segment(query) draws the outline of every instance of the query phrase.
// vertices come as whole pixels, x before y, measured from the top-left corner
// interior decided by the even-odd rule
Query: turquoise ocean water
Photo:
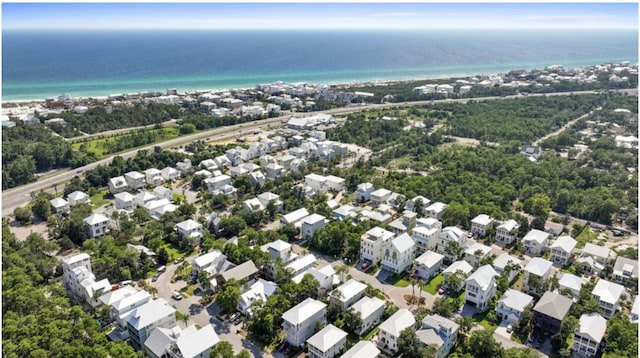
[[[555,64],[573,67],[620,61],[638,62],[638,31],[619,30],[595,31],[590,30],[452,31],[176,31],[88,31],[80,32],[58,31],[7,31],[2,33],[2,100],[39,99],[66,93],[76,96],[105,96],[110,94],[174,88],[182,90],[253,87],[257,84],[282,80],[288,82],[333,83],[376,80],[432,78],[505,72],[514,69],[533,69]]]

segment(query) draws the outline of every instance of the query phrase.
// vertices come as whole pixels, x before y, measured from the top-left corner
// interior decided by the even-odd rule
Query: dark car
[[[159,277],[159,274],[155,274],[152,278],[152,282],[156,282]]]

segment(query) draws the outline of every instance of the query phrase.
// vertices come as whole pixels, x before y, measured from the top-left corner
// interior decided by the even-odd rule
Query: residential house
[[[336,357],[346,344],[347,333],[331,324],[329,324],[307,340],[308,348],[308,358],[331,358]]]
[[[250,260],[234,267],[228,269],[220,274],[217,278],[217,287],[221,287],[227,282],[233,279],[234,280],[239,282],[242,281],[246,281],[246,286],[248,287],[254,283],[258,277],[259,270],[253,261]]]
[[[448,205],[441,202],[436,202],[431,204],[427,207],[424,210],[425,215],[428,217],[436,219],[440,221],[442,220],[442,217],[447,206]]]
[[[97,213],[91,215],[83,220],[86,227],[88,236],[92,238],[98,237],[106,234],[109,229],[109,219],[105,216],[101,214]]]
[[[343,311],[363,297],[364,297],[367,286],[360,282],[353,279],[349,279],[349,280],[339,286],[329,294],[329,298],[333,301],[339,303],[341,308]]]
[[[615,262],[613,269],[613,276],[615,281],[619,283],[627,283],[630,281],[637,281],[638,277],[638,261],[627,258],[626,257],[618,256]]]
[[[253,309],[259,302],[266,303],[268,297],[272,295],[278,287],[274,282],[264,280],[261,278],[250,286],[250,287],[247,291],[241,294],[238,303],[238,310],[249,317],[252,313]]]
[[[549,284],[548,280],[551,276],[553,262],[535,256],[524,268],[524,274],[522,284],[522,291],[538,296],[547,291]]]
[[[464,260],[466,261],[475,268],[479,268],[481,261],[489,257],[491,252],[491,247],[485,245],[480,243],[476,243],[471,246],[464,251],[465,255]]]
[[[414,250],[415,244],[409,235],[405,233],[386,243],[383,249],[384,251],[381,263],[384,269],[397,274],[404,272],[410,267],[414,258]]]
[[[419,215],[423,215],[424,209],[430,205],[431,201],[427,198],[419,195],[411,199],[408,199],[405,204],[405,209],[410,211],[415,212]]]
[[[178,209],[178,206],[170,203],[167,199],[161,199],[159,200],[154,200],[147,203],[144,207],[148,212],[151,217],[157,220],[159,220],[162,215],[168,212],[173,212]]]
[[[123,176],[117,176],[119,177],[110,178],[108,183],[109,191],[111,194],[115,194],[128,190],[128,185],[124,177]]]
[[[411,211],[405,210],[402,216],[395,220],[389,223],[389,227],[393,228],[395,234],[399,235],[403,233],[407,233],[412,234],[412,230],[416,227],[417,220],[417,214]]]
[[[568,315],[573,303],[571,299],[555,292],[546,291],[534,307],[533,310],[533,317],[532,322],[534,326],[534,330],[538,332],[548,332],[550,336],[560,332],[561,324]]]
[[[178,326],[170,328],[164,328],[160,327],[154,330],[145,342],[145,351],[148,357],[153,358],[171,357],[172,358],[198,358],[209,357],[210,352],[213,348],[220,340],[212,326],[209,324],[199,329],[194,325],[182,329]]]
[[[373,184],[372,184],[368,182],[364,182],[366,183],[359,184],[356,189],[355,194],[355,200],[360,203],[362,203],[370,200],[371,193],[373,193],[375,189],[374,188]]]
[[[509,245],[513,244],[517,237],[519,226],[516,220],[510,219],[500,224],[496,229],[496,243],[500,245]]]
[[[513,289],[507,289],[507,290],[498,301],[496,308],[496,316],[503,321],[513,325],[517,324],[519,322],[520,318],[526,307],[532,303],[534,298],[529,295]]]
[[[180,176],[180,172],[176,169],[172,167],[167,167],[161,170],[161,175],[165,181],[169,181],[172,182],[176,181]]]
[[[150,168],[144,171],[146,184],[150,186],[156,186],[160,185],[164,183],[164,178],[162,177],[162,173],[159,169],[155,168]]]
[[[326,184],[328,188],[328,190],[335,192],[340,192],[345,190],[345,179],[336,176],[330,175],[326,177]]]
[[[176,169],[183,174],[187,174],[193,172],[194,170],[190,159],[186,158],[176,163]]]
[[[333,288],[334,284],[339,283],[339,279],[336,275],[336,273],[332,266],[329,264],[319,269],[312,267],[292,278],[292,281],[296,283],[300,283],[305,275],[309,274],[318,282],[320,286],[318,290],[318,295],[323,296]]]
[[[443,281],[447,280],[448,277],[453,274],[457,274],[461,278],[461,282],[459,287],[453,287],[454,290],[457,291],[461,290],[465,283],[465,281],[469,276],[473,270],[473,268],[470,264],[463,260],[461,260],[453,263],[446,268],[443,272]]]
[[[319,214],[314,213],[302,219],[301,232],[302,238],[307,239],[311,238],[315,231],[326,226],[327,221],[325,217]]]
[[[128,318],[127,323],[127,329],[129,333],[130,341],[135,349],[140,350],[144,347],[145,342],[149,336],[155,329],[160,327],[165,328],[170,328],[176,326],[176,310],[167,303],[163,298],[160,298],[149,302],[135,309]]]
[[[379,326],[378,341],[378,346],[383,350],[394,354],[398,351],[397,341],[402,331],[409,327],[413,327],[416,323],[415,318],[409,310],[404,308],[397,311]]]
[[[481,237],[486,235],[487,230],[493,226],[494,220],[489,216],[485,214],[480,214],[471,220],[471,233],[475,236]]]
[[[566,265],[572,261],[573,257],[573,252],[578,242],[569,236],[559,236],[553,243],[550,247],[551,255],[550,261],[551,261],[560,265]]]
[[[622,295],[625,291],[624,286],[600,278],[596,284],[592,292],[594,299],[598,301],[603,312],[602,315],[606,318],[611,318],[621,308],[619,303]]]
[[[467,236],[466,232],[456,227],[452,226],[444,227],[440,232],[436,250],[440,253],[444,255],[446,259],[450,262],[458,260],[462,255],[466,246]],[[458,246],[460,251],[459,254],[450,253],[446,250],[450,246]]]
[[[125,172],[124,177],[130,190],[136,190],[144,188],[146,183],[145,179],[145,175],[136,171],[132,171],[127,173],[126,174]]]
[[[216,195],[214,193],[218,194],[223,188],[226,185],[230,185],[231,183],[231,177],[227,175],[221,175],[211,178],[205,179],[204,182],[207,186],[208,190],[214,195]]]
[[[549,234],[543,231],[535,229],[533,229],[527,233],[522,240],[524,244],[526,251],[531,255],[542,255],[546,250]]]
[[[594,275],[599,275],[605,268],[611,256],[611,250],[605,247],[587,243],[583,249],[578,259],[575,260],[576,265],[580,267],[584,272],[591,273]]]
[[[250,184],[254,187],[260,187],[264,186],[265,183],[267,178],[266,177],[260,170],[249,173],[249,180]]]
[[[328,187],[326,177],[312,173],[305,176],[305,185],[311,187],[316,193],[320,194],[324,194],[328,191]]]
[[[200,244],[201,239],[203,235],[203,225],[196,221],[192,219],[188,219],[176,224],[175,228],[179,236],[183,238],[188,238],[193,241],[193,246],[196,246]]]
[[[308,254],[301,257],[296,258],[295,260],[291,261],[285,266],[285,270],[289,271],[293,277],[297,276],[299,274],[308,270],[314,266],[317,260],[313,254]]]
[[[273,203],[275,209],[275,213],[277,213],[281,212],[283,207],[283,203],[280,199],[280,196],[276,194],[269,192],[265,192],[258,195],[257,198],[261,204],[265,209],[267,209],[269,205],[269,203]]]
[[[166,199],[170,202],[173,202],[173,191],[169,188],[162,186],[158,186],[153,189],[153,195],[159,199]]]
[[[640,296],[636,296],[632,308],[630,312],[630,321],[633,323],[638,323],[640,314]]]
[[[269,254],[270,256],[270,261],[263,266],[263,270],[265,274],[265,277],[271,280],[276,280],[276,262],[278,259],[282,261],[283,264],[287,264],[291,262],[298,257],[297,254],[291,252],[291,245],[281,240],[277,240],[275,241],[261,246],[261,250]]]
[[[498,274],[502,275],[504,272],[508,271],[507,278],[509,282],[513,281],[515,279],[522,269],[522,261],[518,258],[507,253],[504,253],[494,259],[492,265]]]
[[[122,192],[114,195],[115,207],[119,210],[133,211],[137,205],[134,196],[127,192]]]
[[[243,208],[251,212],[260,212],[264,210],[265,208],[260,201],[256,198],[250,198],[252,199],[248,199],[243,202]]]
[[[216,170],[218,169],[218,165],[216,164],[214,160],[210,159],[204,159],[206,160],[202,160],[199,164],[199,167],[211,171]]]
[[[357,212],[355,211],[353,206],[346,204],[334,209],[333,208],[334,219],[340,221],[345,220],[350,218],[354,218],[357,216]]]
[[[386,202],[390,196],[391,196],[392,192],[386,189],[382,188],[372,192],[370,195],[371,204],[372,206],[376,206]]]
[[[264,168],[266,174],[266,178],[270,180],[274,180],[279,177],[280,177],[284,174],[285,168],[281,165],[274,163],[268,163]]]
[[[361,259],[368,261],[373,265],[378,264],[382,258],[383,249],[388,241],[390,241],[394,236],[394,234],[380,227],[374,227],[361,236],[360,245],[360,251]]]
[[[599,350],[607,327],[607,320],[597,313],[583,313],[580,318],[578,327],[575,330],[572,345],[573,352],[581,356],[590,357],[595,356]]]
[[[281,225],[294,225],[299,222],[304,218],[310,215],[309,211],[305,208],[300,208],[281,217],[280,222]]]
[[[145,191],[143,191],[135,195],[135,201],[137,206],[143,207],[150,203],[151,202],[158,200],[158,198],[154,195],[149,192]]]
[[[33,125],[40,124],[40,120],[32,114],[23,114],[19,116],[18,119],[23,122],[24,125]]]
[[[574,299],[578,299],[581,288],[587,281],[581,277],[571,274],[567,273],[563,273],[558,282],[558,292],[561,293],[566,292],[570,292]]]
[[[342,355],[340,358],[361,358],[359,357],[376,358],[380,356],[380,350],[370,341],[360,341],[357,343]]]
[[[282,324],[285,334],[285,340],[290,344],[297,347],[304,345],[305,341],[312,336],[317,325],[323,327],[326,323],[326,304],[308,297],[307,299],[282,314],[283,324]]]
[[[90,260],[90,256],[85,253],[74,255],[63,258],[63,286],[74,295],[88,302],[94,299],[93,294],[102,287],[105,291],[111,289],[111,287],[106,279],[99,283],[99,284],[95,281],[95,277],[92,272]],[[92,295],[87,296],[88,293],[92,293]],[[105,280],[107,287],[104,287]],[[95,292],[89,292],[93,290]]]
[[[431,345],[437,347],[435,358],[443,358],[447,357],[456,342],[458,335],[459,325],[453,321],[437,314],[432,314],[424,317],[422,321],[422,328],[416,332],[416,334],[421,344],[426,346]]]
[[[109,314],[111,319],[115,320],[116,317],[111,313],[113,312],[112,307],[118,302],[122,300],[127,297],[131,296],[139,292],[138,290],[129,285],[125,285],[115,290],[111,290],[101,295],[98,299],[101,305],[109,307]]]
[[[111,306],[111,316],[116,322],[119,328],[126,330],[127,326],[127,321],[129,317],[138,307],[142,306],[151,301],[152,297],[147,291],[141,290],[134,293],[135,294],[128,295],[119,300],[114,302]]]
[[[441,267],[444,259],[444,256],[438,253],[432,251],[428,251],[415,259],[413,266],[414,275],[420,278],[426,282],[428,282],[439,273]]]
[[[384,313],[385,301],[376,297],[367,297],[365,296],[351,306],[349,309],[356,313],[362,319],[362,326],[354,333],[361,335],[366,332],[367,332],[378,324]]]
[[[55,214],[68,214],[70,211],[70,207],[69,202],[61,198],[57,197],[57,198],[52,199],[51,198],[50,203],[53,208]]]
[[[472,305],[478,309],[484,310],[488,307],[488,303],[495,294],[497,286],[495,278],[500,275],[489,265],[484,265],[479,268],[465,280],[465,302]]]
[[[213,251],[197,257],[193,260],[192,267],[192,276],[198,277],[201,271],[206,271],[209,276],[221,273],[221,270],[227,257],[217,250],[213,250]]]
[[[413,228],[411,235],[416,244],[416,254],[419,255],[429,250],[435,250],[437,246],[439,237],[442,227],[442,223],[436,219],[430,218],[420,219],[416,220],[416,227]]]
[[[86,193],[79,191],[75,191],[67,195],[67,202],[68,200],[70,206],[74,206],[80,204],[87,204],[91,205],[90,197]]]

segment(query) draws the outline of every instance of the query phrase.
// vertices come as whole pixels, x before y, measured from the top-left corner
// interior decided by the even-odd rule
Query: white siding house
[[[561,265],[565,265],[569,263],[573,258],[573,252],[578,242],[569,236],[559,236],[553,243],[550,247],[551,255],[550,260],[554,263]]]
[[[359,315],[362,320],[362,325],[356,333],[361,335],[376,326],[379,322],[384,312],[385,301],[375,297],[363,297],[349,308]]]
[[[495,277],[500,275],[489,265],[484,265],[476,270],[473,274],[466,279],[465,284],[465,290],[466,292],[465,297],[466,303],[469,303],[481,310],[485,310],[487,307],[489,302],[496,292],[496,284]]]
[[[387,270],[397,274],[406,271],[411,265],[414,258],[414,242],[409,235],[405,233],[387,243],[383,249],[384,251],[381,263],[383,267]]]
[[[496,243],[502,245],[510,245],[516,240],[519,228],[519,224],[513,219],[510,219],[499,225],[496,229]]]
[[[391,232],[379,227],[374,227],[361,236],[360,247],[361,259],[371,262],[374,266],[381,261],[383,252],[383,247],[385,247],[387,242],[391,240],[395,235]]]
[[[379,326],[379,333],[378,346],[383,350],[394,354],[398,351],[397,340],[401,332],[406,328],[414,326],[416,322],[412,313],[407,309],[400,309],[391,316]]]
[[[283,323],[282,325],[285,332],[285,338],[288,343],[297,347],[304,345],[305,341],[313,335],[316,324],[323,326],[326,324],[326,304],[308,297],[307,299],[282,314]]]
[[[92,238],[101,236],[106,234],[109,228],[109,220],[105,215],[99,214],[93,214],[83,220],[83,221],[87,229],[88,236]]]
[[[344,347],[346,342],[347,333],[331,324],[329,324],[307,340],[308,348],[308,357],[313,358],[332,358],[337,356]]]
[[[543,231],[535,229],[530,230],[522,240],[526,249],[527,253],[531,255],[542,255],[546,250],[549,234]]]
[[[444,259],[444,256],[438,253],[432,251],[428,251],[415,259],[414,264],[414,275],[420,278],[426,282],[428,282],[439,273],[442,264]]]

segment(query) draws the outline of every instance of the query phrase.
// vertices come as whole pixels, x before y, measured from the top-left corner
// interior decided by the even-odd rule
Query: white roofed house
[[[416,225],[417,214],[411,211],[405,210],[402,216],[391,222],[389,224],[394,230],[395,234],[399,235],[406,232],[411,235],[413,230]]]
[[[217,193],[216,194],[226,185],[230,185],[231,183],[231,177],[227,175],[220,175],[222,176],[217,176],[212,178],[208,178],[204,180],[204,182],[207,186],[208,189],[212,194]]]
[[[484,265],[476,270],[473,274],[466,279],[465,284],[465,302],[471,304],[477,308],[477,309],[484,310],[488,307],[488,303],[495,294],[497,286],[495,278],[500,275],[489,265]]]
[[[248,174],[250,184],[254,187],[263,187],[266,181],[266,177],[260,170],[249,173],[249,176]]]
[[[336,176],[330,175],[326,177],[326,184],[329,190],[336,192],[340,192],[344,190],[345,190],[345,179]]]
[[[137,190],[145,187],[146,182],[145,179],[145,175],[136,171],[132,171],[130,172],[126,173],[125,172],[124,177],[129,187],[129,190]]]
[[[514,325],[519,321],[522,314],[527,306],[533,303],[533,297],[529,295],[513,289],[507,289],[506,291],[498,301],[496,308],[496,316],[504,322]]]
[[[223,265],[226,260],[226,256],[216,249],[206,254],[199,256],[194,259],[192,264],[193,270],[193,275],[198,276],[201,271],[205,270],[211,276],[219,273]]]
[[[309,211],[305,208],[300,208],[281,217],[280,222],[281,225],[294,225],[299,222],[304,218],[310,215]]]
[[[92,238],[98,237],[106,234],[109,229],[109,219],[105,216],[101,214],[97,213],[98,214],[93,214],[83,220],[87,231],[88,236]]]
[[[615,262],[613,269],[613,276],[615,281],[619,283],[626,283],[630,281],[637,281],[638,277],[638,261],[627,258],[626,257],[618,256]]]
[[[461,282],[459,287],[451,288],[457,291],[462,289],[464,285],[466,278],[470,275],[474,268],[464,260],[460,260],[453,263],[446,268],[443,272],[443,281],[447,279],[450,275],[455,274],[460,276]]]
[[[573,297],[577,299],[579,295],[581,288],[586,282],[584,278],[571,274],[567,273],[563,273],[561,277],[558,282],[558,291],[561,293],[570,292]]]
[[[404,272],[410,267],[414,258],[414,250],[415,244],[409,235],[405,233],[386,243],[383,249],[383,254],[381,263],[383,268],[396,274]]]
[[[176,163],[176,169],[182,173],[185,174],[192,172],[194,170],[190,159],[186,158]]]
[[[330,299],[334,301],[339,303],[343,311],[363,297],[364,297],[367,286],[360,282],[353,279],[350,279],[344,283],[336,288],[329,295]]]
[[[448,205],[441,202],[435,202],[430,205],[424,209],[424,212],[427,217],[433,218],[438,220],[442,220],[442,217],[447,206]]]
[[[156,168],[149,168],[144,171],[146,184],[150,186],[156,186],[161,185],[165,181],[162,175],[160,170]]]
[[[176,326],[176,318],[175,314],[176,310],[172,307],[163,299],[161,298],[149,302],[135,309],[128,318],[127,323],[127,330],[129,331],[130,341],[134,348],[141,350],[144,346],[145,342],[149,336],[155,329],[160,327],[165,328],[170,328]]]
[[[135,195],[135,201],[137,206],[143,207],[149,203],[158,200],[158,198],[154,195],[149,192],[145,191],[143,191]]]
[[[341,356],[340,358],[361,358],[359,357],[376,358],[380,356],[380,350],[370,341],[359,341]]]
[[[428,282],[439,273],[442,264],[445,256],[432,251],[428,251],[416,258],[413,265],[414,275],[420,278],[426,282]]]
[[[476,236],[485,236],[488,229],[492,227],[494,220],[489,216],[485,214],[480,214],[471,220],[471,233]]]
[[[598,301],[603,312],[602,315],[606,318],[611,318],[616,312],[620,310],[620,299],[625,290],[624,286],[602,279],[600,279],[596,284],[592,292],[594,299]]]
[[[171,202],[173,202],[173,191],[170,189],[166,187],[162,186],[158,186],[153,189],[153,195],[160,199],[164,198]]]
[[[127,321],[129,317],[135,309],[151,301],[152,297],[147,291],[141,290],[129,295],[127,295],[119,300],[112,303],[111,305],[111,316],[116,322],[120,328],[126,330],[127,326]]]
[[[61,198],[57,197],[57,198],[52,199],[51,198],[50,203],[54,210],[55,215],[56,214],[68,214],[70,210],[70,208],[69,203],[65,200]]]
[[[89,195],[83,192],[79,191],[75,191],[67,195],[67,202],[68,200],[70,206],[74,206],[80,204],[87,204],[91,205],[91,203]]]
[[[24,123],[26,125],[33,125],[40,124],[40,120],[32,114],[23,114],[18,117],[18,119]]]
[[[362,319],[362,325],[356,330],[355,334],[361,335],[376,326],[382,317],[384,313],[385,301],[375,297],[368,297],[364,296],[349,308]]]
[[[497,226],[496,231],[496,243],[500,245],[511,245],[517,238],[518,231],[519,225],[515,220],[510,219]]]
[[[371,204],[372,206],[376,206],[386,202],[388,200],[392,193],[391,191],[383,188],[371,192],[370,196]]]
[[[440,232],[440,228],[436,227],[429,227],[422,225],[420,225],[415,227],[412,231],[412,238],[416,244],[416,254],[421,254],[430,250],[434,250],[436,249],[439,236]]]
[[[446,358],[457,341],[459,325],[453,321],[437,314],[426,315],[422,322],[422,328],[415,333],[423,346],[432,345],[437,347],[435,358]]]
[[[542,295],[548,288],[549,284],[548,280],[550,277],[552,270],[553,262],[541,258],[535,257],[525,266],[522,284],[522,291],[538,296]]]
[[[491,251],[491,247],[484,245],[480,243],[476,243],[468,248],[464,251],[465,255],[464,260],[466,261],[475,268],[480,267],[481,261],[489,257]]]
[[[382,259],[383,249],[388,241],[390,241],[394,236],[394,234],[380,227],[374,227],[361,236],[360,245],[360,251],[361,259],[369,261],[372,265],[376,265]]]
[[[114,200],[116,209],[120,210],[133,211],[137,205],[134,196],[127,192],[122,192],[114,195]]]
[[[462,230],[457,227],[449,226],[442,229],[439,235],[438,242],[437,241],[436,251],[444,255],[446,259],[450,262],[458,260],[462,255],[466,246],[467,236],[466,232]],[[448,252],[448,247],[458,247],[459,253],[452,252]]]
[[[405,203],[405,209],[410,211],[415,212],[420,215],[422,215],[425,208],[429,206],[431,202],[429,199],[423,196],[419,195],[411,199],[408,199]]]
[[[367,183],[362,183],[357,186],[355,193],[355,200],[360,203],[365,202],[370,200],[370,196],[373,191],[375,190],[373,184],[366,182]]]
[[[590,357],[595,356],[599,349],[607,327],[607,320],[597,313],[586,313],[581,315],[578,327],[575,329],[572,344],[572,351],[581,356]]]
[[[318,295],[323,296],[329,291],[333,288],[334,284],[339,283],[339,279],[336,275],[336,272],[330,264],[327,265],[319,269],[312,267],[300,273],[296,276],[291,279],[294,283],[299,283],[303,280],[304,276],[308,274],[312,276],[321,285],[318,289]]]
[[[501,275],[505,272],[509,271],[506,275],[508,281],[510,282],[514,280],[523,268],[522,261],[518,258],[507,253],[504,253],[494,259],[492,265],[496,271]]]
[[[407,309],[400,309],[391,316],[379,326],[379,333],[378,346],[383,350],[392,353],[396,353],[398,349],[397,342],[401,332],[408,327],[412,327],[416,324],[415,318],[411,312]]]
[[[283,166],[276,163],[268,163],[264,168],[266,174],[266,178],[270,180],[274,180],[279,177],[283,175],[285,169]]]
[[[289,262],[285,267],[285,270],[289,271],[294,277],[314,267],[317,260],[313,254],[308,254],[304,256],[298,257],[294,260]]]
[[[179,236],[183,238],[187,238],[192,241],[192,246],[196,246],[200,244],[201,239],[203,235],[203,225],[196,221],[192,219],[188,219],[175,225],[176,230]]]
[[[634,302],[630,312],[630,321],[633,323],[638,323],[640,315],[640,296],[636,296],[634,300]]]
[[[154,330],[145,342],[145,351],[148,357],[153,358],[169,357],[174,358],[195,358],[208,357],[212,349],[220,340],[212,326],[209,324],[199,329],[194,324],[183,329],[178,326],[170,328],[164,328],[160,327]]]
[[[307,340],[308,348],[308,357],[313,358],[331,358],[336,357],[346,344],[347,333],[331,324],[329,324]]]
[[[522,240],[524,244],[526,251],[531,255],[542,255],[546,250],[549,234],[543,231],[535,229],[530,230]]]
[[[326,324],[326,304],[308,297],[307,299],[282,314],[283,324],[282,324],[285,334],[285,340],[290,344],[297,347],[304,345],[305,341],[313,335],[316,325],[323,326]]]
[[[302,219],[301,232],[302,238],[308,239],[312,237],[313,233],[317,230],[326,226],[327,221],[325,217],[321,215],[317,214],[312,214]]]
[[[554,263],[565,265],[571,262],[573,258],[573,252],[578,242],[569,236],[560,236],[551,244],[550,249],[551,255],[550,260]]]
[[[605,247],[587,243],[583,249],[578,259],[575,260],[576,265],[584,272],[590,273],[594,275],[598,275],[605,269],[607,264],[611,257],[611,250]]]
[[[180,172],[176,169],[172,167],[167,167],[161,170],[161,175],[165,181],[168,181],[173,182],[180,178]]]
[[[125,176],[120,176],[109,179],[109,180],[108,184],[110,193],[113,194],[119,193],[128,190],[128,185],[124,177]]]
[[[246,315],[251,315],[252,311],[252,307],[265,303],[268,297],[272,295],[278,287],[274,282],[264,280],[260,278],[257,282],[253,283],[247,291],[241,294],[238,304],[238,310]]]
[[[216,170],[219,168],[213,159],[204,159],[206,160],[202,160],[199,164],[199,167],[209,170]]]

